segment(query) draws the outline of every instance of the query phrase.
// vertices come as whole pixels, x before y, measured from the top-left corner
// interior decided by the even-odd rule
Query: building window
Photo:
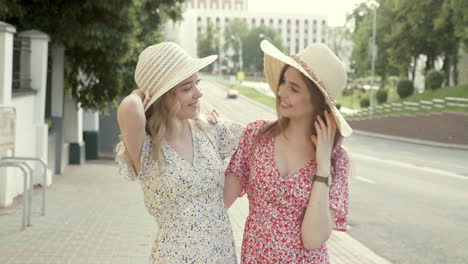
[[[272,26],[274,22],[273,19],[270,19],[270,23]]]
[[[316,39],[314,37],[313,42],[314,43],[316,43]]]
[[[308,30],[306,28],[304,31],[304,34],[308,35],[306,34],[308,34]]]
[[[317,22],[316,20],[313,20],[313,23],[314,25],[318,23]]]
[[[202,20],[201,16],[200,18],[199,16],[197,19],[198,22],[201,22]]]
[[[290,19],[288,19],[287,22],[287,24],[290,24]]]
[[[256,19],[254,17],[252,20],[252,24],[255,24],[256,23]]]
[[[264,22],[264,20],[263,17],[260,21],[260,25],[261,23],[263,26]]]
[[[325,43],[325,39],[322,39],[322,43]]]
[[[288,27],[287,32],[289,35],[290,33],[290,29]]]
[[[218,16],[216,19],[217,24],[218,23],[220,22],[220,18]]]
[[[313,32],[314,36],[316,34],[316,30],[314,28]]]
[[[304,24],[308,25],[308,20],[304,20]]]
[[[288,36],[287,41],[289,44],[290,42],[290,38]]]
[[[229,18],[225,18],[225,23],[228,23],[229,22]]]
[[[326,23],[326,21],[324,20],[322,20],[322,25],[325,25]]]
[[[299,34],[299,29],[296,29],[296,34]]]
[[[296,25],[299,25],[300,21],[298,20],[296,20]]]
[[[299,48],[300,47],[296,46],[296,54],[299,53]]]
[[[282,24],[282,19],[279,19],[278,22],[278,24]]]

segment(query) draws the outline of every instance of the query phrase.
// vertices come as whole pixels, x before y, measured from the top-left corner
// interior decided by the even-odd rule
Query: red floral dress
[[[308,251],[304,248],[301,237],[301,225],[313,186],[309,178],[311,174],[316,172],[316,163],[312,160],[304,167],[286,177],[280,177],[279,171],[275,163],[273,147],[274,138],[262,138],[254,145],[257,134],[268,123],[265,121],[256,121],[249,124],[245,130],[237,151],[232,157],[225,173],[233,172],[239,176],[249,200],[249,213],[244,232],[241,256],[242,263],[315,263],[325,264],[330,262],[326,242],[317,250]],[[348,210],[348,158],[346,152],[341,148],[332,153],[332,161],[335,166],[335,177],[330,190],[329,199],[330,207],[336,210],[334,230],[341,231],[346,231]]]

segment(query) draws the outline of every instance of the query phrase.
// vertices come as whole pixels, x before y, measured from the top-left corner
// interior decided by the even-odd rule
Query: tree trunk
[[[445,86],[449,86],[450,84],[450,58],[449,56],[445,56],[444,61],[443,59],[443,64],[442,69],[445,74]]]
[[[413,65],[411,71],[411,79],[414,86],[415,77],[415,75],[417,64],[417,58],[413,57],[412,60],[413,58]]]

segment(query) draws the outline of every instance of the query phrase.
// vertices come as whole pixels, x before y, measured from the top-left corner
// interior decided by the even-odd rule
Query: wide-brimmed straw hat
[[[218,56],[214,55],[198,59],[192,57],[178,45],[172,42],[163,42],[146,48],[140,53],[136,67],[135,74],[135,80],[138,87],[146,96],[143,103],[145,111],[160,97],[181,82],[216,60]]]
[[[283,53],[267,40],[261,41],[261,48],[264,53],[264,70],[267,81],[270,87],[276,95],[278,90],[280,74],[286,64],[298,70],[308,78],[315,83],[324,96],[327,104],[330,108],[342,136],[348,136],[352,134],[352,129],[335,106],[335,99],[345,87],[347,76],[345,68],[343,64],[339,59],[328,47],[323,44],[313,44],[309,46],[296,55],[287,56]]]

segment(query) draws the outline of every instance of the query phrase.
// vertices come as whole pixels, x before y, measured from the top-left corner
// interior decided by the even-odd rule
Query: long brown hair
[[[329,111],[331,114],[330,108],[325,100],[324,94],[322,93],[314,82],[301,73],[302,80],[304,81],[307,87],[311,101],[314,106],[314,111],[312,114],[314,122],[319,115],[325,123],[326,122],[325,115],[324,116],[325,111]],[[265,127],[260,131],[255,140],[255,144],[263,138],[271,138],[283,134],[285,130],[289,124],[289,118],[281,117],[279,113],[280,99],[278,95],[276,95],[276,110],[278,119]],[[279,86],[283,80],[286,71],[290,66],[286,64],[281,71],[276,91],[279,91]],[[335,163],[332,159],[331,165],[332,163],[331,174],[334,179]],[[340,134],[338,129],[335,136],[335,146],[337,141]],[[312,134],[316,136],[317,134],[314,125],[312,129]]]
[[[324,114],[326,110],[330,111],[329,107],[326,103],[325,98],[323,94],[319,89],[314,82],[301,73],[301,76],[307,87],[311,101],[314,106],[313,119],[315,120],[320,115],[325,122],[325,118]],[[274,137],[283,133],[286,128],[289,124],[289,118],[281,117],[279,113],[280,101],[279,96],[276,96],[276,110],[278,118],[279,119],[270,124],[261,131],[260,132],[257,137],[257,141],[262,137],[268,137],[266,138]],[[277,85],[278,86],[276,90],[278,91],[280,84],[284,78],[284,75],[286,71],[290,66],[286,64],[281,71],[279,81]],[[313,135],[316,135],[315,128],[313,126]]]

